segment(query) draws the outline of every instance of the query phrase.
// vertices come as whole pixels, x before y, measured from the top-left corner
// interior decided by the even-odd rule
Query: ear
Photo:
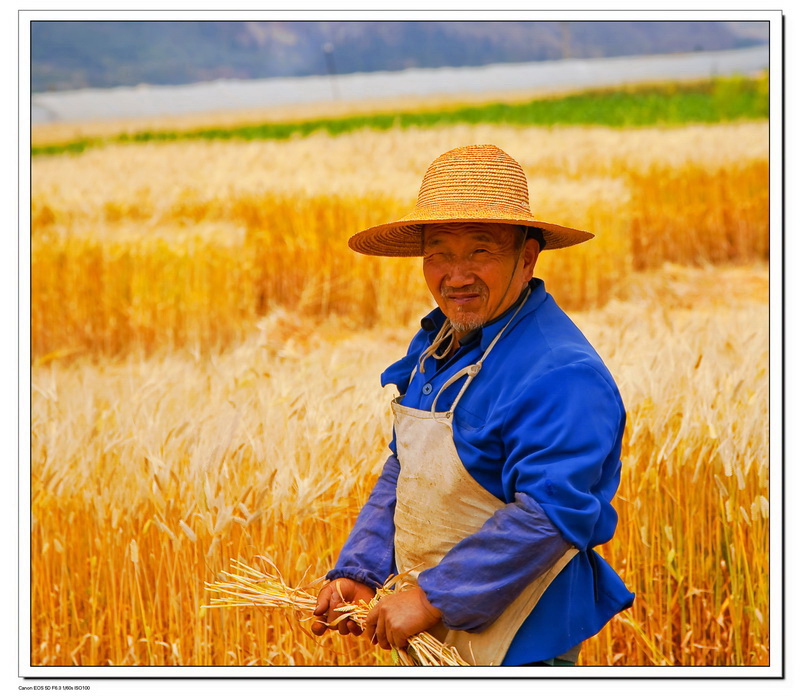
[[[525,242],[522,259],[523,263],[523,268],[526,278],[532,277],[536,262],[537,262],[540,251],[539,242],[532,238],[528,238]]]

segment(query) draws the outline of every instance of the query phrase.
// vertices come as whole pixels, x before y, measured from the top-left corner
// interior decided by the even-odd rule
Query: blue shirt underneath
[[[458,370],[479,360],[493,339],[521,306],[454,411],[453,430],[455,446],[465,468],[480,485],[505,503],[479,531],[459,542],[438,565],[419,574],[419,583],[449,628],[478,632],[490,625],[527,584],[547,570],[571,544],[580,551],[554,580],[516,634],[502,664],[518,665],[556,657],[598,632],[615,614],[630,606],[634,597],[610,566],[592,548],[611,539],[618,519],[610,502],[619,484],[621,442],[625,424],[625,409],[612,377],[592,346],[546,291],[542,280],[533,279],[529,298],[524,295],[506,313],[464,337],[458,350],[448,359],[428,358],[420,371],[419,356],[428,348],[445,319],[438,307],[426,316],[405,357],[387,368],[381,377],[383,385],[395,384],[402,395],[402,405],[429,410],[442,385]],[[378,587],[394,572],[394,524],[395,486],[400,467],[392,438],[391,454],[328,579],[344,576]],[[447,411],[463,383],[458,380],[438,397],[437,411]]]

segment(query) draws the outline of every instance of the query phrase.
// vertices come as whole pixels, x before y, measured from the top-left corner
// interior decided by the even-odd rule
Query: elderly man
[[[336,608],[354,599],[369,599],[394,572],[408,573],[408,586],[380,600],[367,617],[366,632],[381,648],[406,647],[409,636],[427,630],[458,649],[464,659],[475,665],[569,665],[575,662],[581,642],[598,632],[614,615],[632,604],[633,596],[611,568],[592,548],[611,539],[618,520],[610,502],[618,486],[625,411],[613,378],[590,344],[532,274],[540,251],[577,244],[594,237],[590,233],[536,220],[529,210],[526,176],[517,162],[494,145],[460,147],[435,159],[424,177],[415,210],[398,221],[369,228],[350,238],[350,247],[363,254],[423,257],[423,274],[438,307],[424,318],[406,356],[386,369],[381,383],[396,385],[401,395],[392,404],[395,420],[391,454],[319,596],[313,631],[319,635],[332,626],[343,634],[362,632],[352,621],[337,621]]]

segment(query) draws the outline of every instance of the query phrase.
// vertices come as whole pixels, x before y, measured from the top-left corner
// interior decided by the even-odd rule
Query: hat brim
[[[541,228],[544,232],[545,249],[555,249],[567,247],[587,241],[596,236],[590,232],[529,218],[513,218],[506,215],[493,216],[455,215],[449,213],[441,217],[428,215],[424,218],[406,218],[393,222],[374,226],[357,233],[349,239],[348,244],[351,249],[362,254],[381,256],[410,257],[423,255],[422,226],[427,224],[453,222],[497,223]]]

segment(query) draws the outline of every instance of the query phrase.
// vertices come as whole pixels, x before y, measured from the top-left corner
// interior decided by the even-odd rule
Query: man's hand
[[[405,648],[409,637],[433,627],[441,618],[441,612],[431,605],[421,587],[414,587],[410,589],[389,595],[381,599],[366,617],[365,631],[372,642],[387,650],[392,647]]]
[[[314,611],[315,616],[320,617],[322,621],[315,621],[312,625],[311,629],[314,634],[320,636],[330,627],[336,627],[340,634],[345,635],[351,633],[357,636],[361,634],[362,630],[354,621],[347,619],[337,623],[336,619],[339,615],[333,610],[360,600],[368,601],[374,596],[375,591],[367,585],[345,578],[337,578],[324,585],[318,596],[317,605]]]

